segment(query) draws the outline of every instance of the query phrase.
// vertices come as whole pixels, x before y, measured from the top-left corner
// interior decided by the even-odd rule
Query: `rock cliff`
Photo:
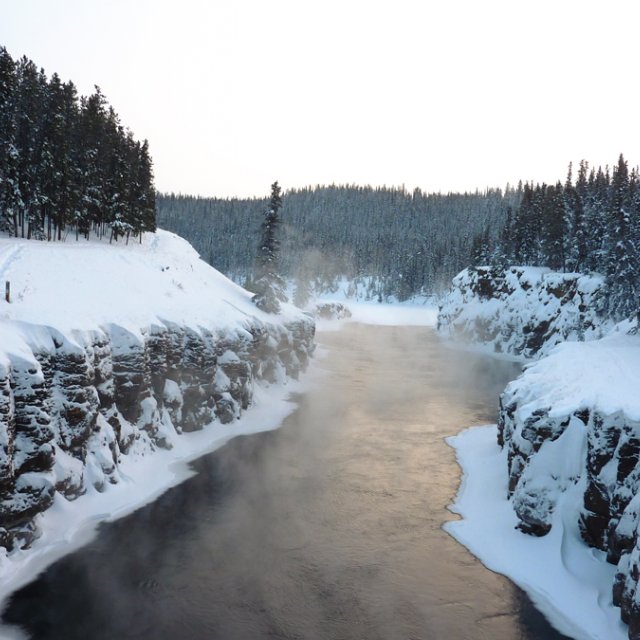
[[[40,328],[38,341],[20,355],[9,355],[0,369],[0,545],[8,548],[28,546],[38,534],[35,516],[51,506],[56,492],[71,501],[84,493],[89,485],[103,492],[109,483],[119,483],[119,461],[131,452],[146,455],[158,448],[168,448],[178,433],[199,430],[213,421],[225,423],[235,420],[251,403],[254,380],[280,381],[286,376],[298,377],[313,350],[314,323],[304,317],[281,324],[262,322],[254,318],[246,321],[244,327],[216,332],[168,323],[152,325],[137,333],[114,324],[95,331],[64,334],[52,329]]]
[[[452,290],[439,307],[438,330],[443,337],[471,344],[488,346],[492,351],[527,358],[538,357],[547,353],[557,344],[569,340],[589,340],[601,337],[612,326],[603,315],[603,302],[606,294],[604,280],[599,276],[591,275],[555,273],[543,268],[525,267],[511,267],[504,269],[489,267],[477,267],[464,270],[454,278]]]
[[[509,493],[522,530],[540,536],[549,532],[561,494],[572,486],[578,487],[581,503],[575,512],[582,538],[590,546],[606,552],[607,561],[617,566],[615,581],[611,586],[614,605],[620,607],[622,620],[629,624],[629,638],[640,640],[640,404],[637,399],[637,389],[640,384],[640,338],[632,327],[627,335],[623,325],[619,331],[592,343],[561,345],[547,357],[527,369],[521,377],[507,386],[500,399],[498,442],[508,450]]]
[[[616,565],[615,581],[610,586],[613,604],[619,607],[622,620],[627,623],[631,640],[640,640],[640,397],[640,337],[636,323],[629,321],[615,326],[602,314],[605,286],[601,277],[553,273],[545,269],[514,267],[503,270],[480,267],[463,271],[454,281],[453,290],[440,307],[439,332],[446,337],[490,347],[493,351],[536,360],[527,365],[522,375],[507,386],[500,398],[497,442],[506,452],[509,498],[519,522],[518,529],[528,534],[545,537],[558,522],[577,530],[586,544],[605,553],[607,562]],[[557,550],[562,561],[564,549]]]

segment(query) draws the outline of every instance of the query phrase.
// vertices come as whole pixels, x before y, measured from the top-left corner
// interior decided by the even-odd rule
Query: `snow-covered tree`
[[[258,308],[268,313],[278,313],[280,309],[280,303],[287,300],[284,290],[285,284],[280,272],[280,243],[278,237],[278,231],[280,224],[279,211],[282,205],[281,189],[276,180],[271,187],[271,196],[266,210],[261,228],[262,233],[255,264],[255,275],[252,283],[255,294],[252,299]]]
[[[94,95],[79,100],[72,82],[63,83],[55,72],[48,80],[45,72],[24,56],[15,63],[5,48],[0,47],[0,229],[30,238],[62,239],[68,225],[75,227],[77,237],[81,234],[88,237],[92,230],[102,235],[111,231],[113,238],[155,229],[155,192],[147,144],[139,145],[120,124],[117,116],[97,86]]]

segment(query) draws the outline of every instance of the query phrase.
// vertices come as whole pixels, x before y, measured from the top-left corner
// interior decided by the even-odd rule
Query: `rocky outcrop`
[[[606,293],[604,281],[600,276],[552,272],[547,269],[530,267],[475,267],[464,270],[454,278],[452,289],[439,307],[438,330],[443,337],[471,344],[488,346],[493,351],[527,358],[538,357],[547,353],[557,344],[566,341],[598,339],[612,327],[603,314],[603,304]]]
[[[316,304],[312,312],[314,317],[327,320],[332,320],[347,319],[352,317],[352,313],[347,306],[339,302],[322,302]]]
[[[506,450],[509,498],[523,532],[543,537],[557,524],[579,531],[585,543],[606,553],[607,560],[618,568],[612,589],[614,603],[620,607],[622,620],[629,624],[629,638],[640,640],[640,403],[636,397],[640,381],[640,338],[637,326],[630,320],[615,326],[604,316],[605,284],[601,277],[554,273],[546,269],[526,267],[495,268],[479,267],[463,271],[454,279],[452,291],[440,307],[438,326],[440,335],[525,359],[535,359],[518,379],[509,384],[501,396],[497,443]]]
[[[303,317],[284,324],[267,324],[252,317],[242,327],[218,332],[168,323],[158,324],[136,331],[112,324],[96,331],[65,334],[44,327],[29,352],[8,356],[0,365],[0,545],[8,549],[29,546],[38,534],[36,515],[49,508],[56,496],[72,501],[91,487],[100,492],[120,480],[119,465],[123,456],[150,453],[159,448],[170,448],[180,433],[199,430],[214,421],[225,423],[235,420],[251,404],[254,381],[281,382],[286,376],[295,377],[305,368],[313,350],[314,322]]]
[[[501,397],[498,430],[498,443],[507,450],[509,495],[523,531],[540,536],[550,532],[556,511],[561,508],[577,525],[584,541],[590,546],[606,552],[607,561],[618,567],[612,588],[614,604],[620,607],[622,620],[629,624],[629,638],[640,640],[640,409],[633,392],[640,380],[640,339],[632,328],[630,335],[620,331],[602,340],[589,343],[563,345],[528,369],[505,389]],[[581,498],[579,509],[563,504],[561,497],[569,489]]]

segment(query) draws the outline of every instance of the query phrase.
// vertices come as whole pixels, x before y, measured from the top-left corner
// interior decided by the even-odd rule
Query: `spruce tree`
[[[543,258],[542,263],[556,271],[565,271],[566,260],[565,255],[565,244],[568,238],[566,223],[565,208],[563,200],[563,186],[558,182],[555,187],[550,185],[545,192],[542,206],[541,247]]]
[[[255,274],[253,282],[253,287],[255,294],[252,299],[258,308],[268,313],[278,313],[280,309],[280,303],[287,300],[284,290],[284,281],[280,273],[279,241],[277,235],[280,224],[279,211],[282,205],[282,197],[280,187],[276,180],[271,187],[271,195],[261,227],[262,234],[255,263]]]
[[[18,92],[16,72],[16,65],[4,46],[0,48],[0,230],[6,231],[12,234],[18,235],[18,215],[22,208],[22,202],[19,183],[19,156],[16,139],[17,135],[17,127],[15,115]]]
[[[640,297],[640,266],[638,262],[639,250],[634,235],[632,213],[633,209],[632,190],[627,163],[621,154],[613,173],[611,188],[611,196],[609,246],[607,265],[607,278],[609,286],[609,313],[616,319],[621,319],[629,316],[637,311]]]

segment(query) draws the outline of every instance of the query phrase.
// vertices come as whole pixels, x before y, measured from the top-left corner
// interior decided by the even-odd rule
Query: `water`
[[[560,638],[522,593],[504,578],[489,571],[441,529],[442,522],[455,517],[446,510],[457,489],[460,477],[454,454],[442,439],[466,426],[495,421],[498,392],[517,372],[514,365],[444,348],[429,328],[351,326],[340,332],[319,336],[330,355],[321,362],[328,374],[317,389],[301,397],[299,409],[275,432],[240,438],[196,463],[198,475],[127,518],[103,526],[95,542],[50,567],[39,579],[13,596],[4,619],[23,626],[35,639],[155,639],[224,640],[274,639],[387,640],[499,640]]]

